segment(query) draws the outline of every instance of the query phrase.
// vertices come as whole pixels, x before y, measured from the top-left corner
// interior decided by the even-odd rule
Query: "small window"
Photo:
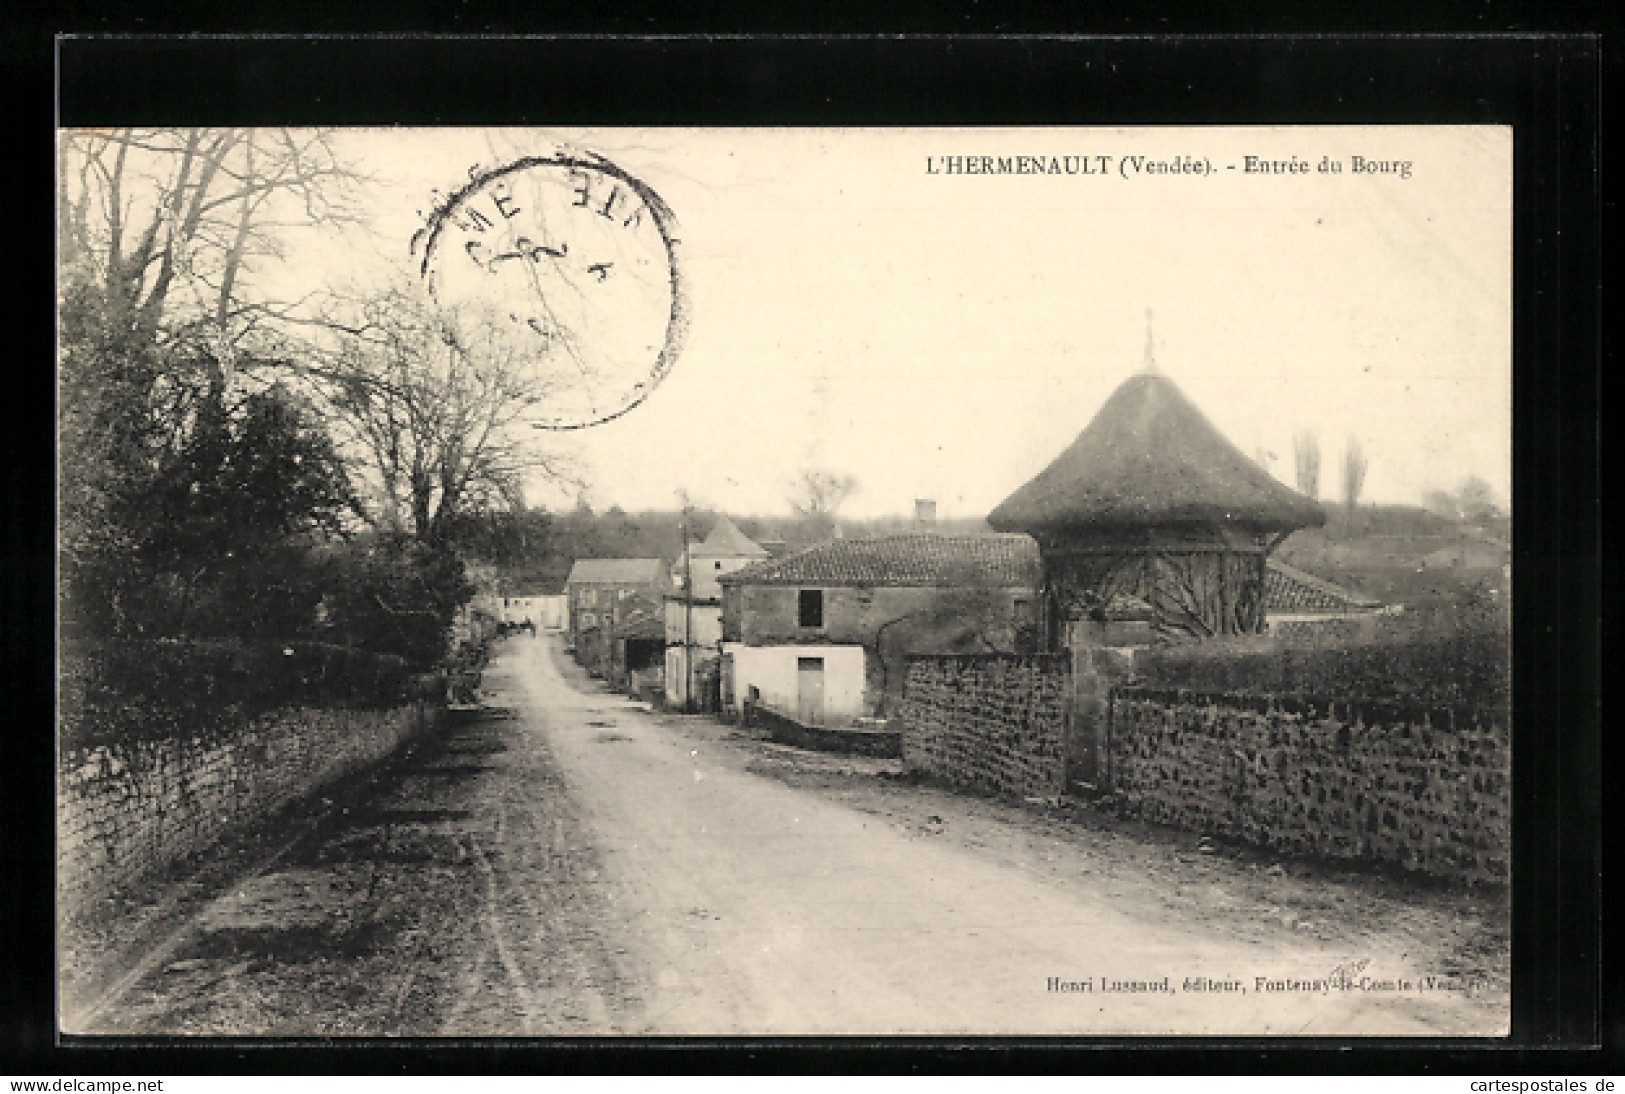
[[[799,597],[799,622],[801,627],[808,628],[823,627],[823,591],[819,589],[800,590]]]
[[[714,569],[718,571],[722,570],[722,562],[717,560],[714,564]]]

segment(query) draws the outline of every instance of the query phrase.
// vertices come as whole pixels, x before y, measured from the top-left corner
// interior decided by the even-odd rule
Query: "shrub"
[[[1504,720],[1509,703],[1510,637],[1508,630],[1492,621],[1474,619],[1447,626],[1391,620],[1364,636],[1331,635],[1290,644],[1253,638],[1234,642],[1221,640],[1140,651],[1133,665],[1141,683],[1158,688],[1298,696],[1333,702],[1383,700],[1412,706],[1474,710]]]
[[[333,553],[329,561],[326,598],[326,629],[336,643],[401,656],[415,670],[426,671],[441,663],[448,653],[448,634],[457,610],[474,592],[459,558],[448,548],[401,535],[384,535],[356,541]]]
[[[106,641],[65,644],[59,658],[59,740],[64,751],[110,741],[223,735],[258,713],[287,705],[385,707],[401,703],[411,694],[412,680],[404,659],[315,642],[253,643],[228,640],[190,641]]]

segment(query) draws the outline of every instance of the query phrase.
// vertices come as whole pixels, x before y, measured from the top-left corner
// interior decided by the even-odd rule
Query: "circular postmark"
[[[674,366],[687,324],[676,252],[675,216],[650,187],[595,152],[561,151],[551,155],[526,157],[492,169],[471,171],[469,183],[438,202],[411,246],[421,254],[419,273],[436,304],[457,313],[482,313],[520,349],[528,382],[540,385],[542,410],[534,425],[551,430],[576,429],[612,420],[642,403]]]

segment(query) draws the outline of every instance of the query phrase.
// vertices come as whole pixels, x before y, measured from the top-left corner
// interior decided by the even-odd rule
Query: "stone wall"
[[[911,658],[898,720],[902,723],[903,759],[908,765],[966,787],[1022,797],[1053,797],[1063,792],[1066,781],[1067,704],[1071,678],[1068,656],[1064,655],[980,655]]]
[[[775,742],[809,750],[887,758],[901,757],[901,733],[891,729],[840,728],[806,725],[786,715],[766,707],[747,704],[743,712],[745,723],[766,730]]]
[[[69,917],[90,909],[94,903],[210,846],[338,777],[382,759],[429,724],[435,708],[422,702],[393,709],[293,708],[260,715],[229,738],[141,740],[66,751],[60,758],[58,798],[58,907]]]
[[[1325,704],[1141,687],[1117,689],[1111,702],[1106,781],[1126,809],[1151,821],[1239,839],[1286,852],[1391,863],[1437,875],[1496,882],[1507,881],[1510,844],[1510,751],[1506,720],[1464,709],[1409,709],[1397,703]]]
[[[1017,600],[1031,600],[1035,593],[1023,587],[998,588],[858,586],[822,587],[822,623],[816,627],[800,626],[800,587],[747,585],[731,587],[725,592],[722,622],[725,640],[757,645],[776,645],[798,643],[864,643],[873,641],[881,628],[907,620],[936,618],[936,629],[951,631],[970,628],[989,632],[1005,649],[1011,645]]]
[[[1237,839],[1286,853],[1394,864],[1444,877],[1493,882],[1507,881],[1510,847],[1510,749],[1507,717],[1467,706],[1411,705],[1393,701],[1318,703],[1310,700],[1122,685],[1113,666],[1069,664],[1066,655],[919,656],[911,659],[900,720],[905,763],[959,785],[1019,797],[1049,797],[1089,780],[1120,810],[1153,822]]]

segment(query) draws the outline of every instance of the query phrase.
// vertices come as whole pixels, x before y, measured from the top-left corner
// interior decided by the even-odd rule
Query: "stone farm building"
[[[1050,650],[1092,641],[1089,632],[1106,622],[1113,603],[1134,604],[1146,610],[1150,629],[1162,635],[1195,637],[1262,632],[1266,627],[1266,559],[1294,529],[1325,524],[1325,513],[1317,502],[1285,486],[1228,441],[1167,377],[1148,369],[1123,382],[1066,451],[990,513],[988,523],[1002,532],[1029,532],[1037,542],[1043,558],[1042,619],[1046,645]]]
[[[1026,535],[950,535],[907,533],[866,539],[836,540],[722,575],[723,703],[729,707],[749,699],[805,722],[818,725],[885,713],[888,700],[900,696],[908,653],[1013,652],[1030,638],[1041,569],[1036,544]]]
[[[663,559],[577,559],[566,582],[569,640],[577,661],[593,674],[609,681],[612,686],[639,693],[658,692],[661,685],[665,642],[664,598],[671,586],[668,566]]]
[[[706,538],[678,557],[672,568],[673,590],[665,597],[665,699],[670,706],[714,709],[720,704],[721,578],[753,563],[770,558],[768,550],[751,540],[726,516],[719,516]]]

